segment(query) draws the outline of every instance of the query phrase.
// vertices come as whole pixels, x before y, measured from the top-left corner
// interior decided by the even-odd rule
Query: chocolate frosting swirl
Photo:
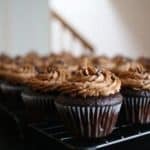
[[[119,92],[120,90],[121,82],[118,77],[117,77],[112,73],[111,72],[104,69],[98,69],[94,67],[88,66],[84,66],[86,67],[80,67],[77,71],[69,80],[69,82],[67,82],[63,85],[62,85],[60,89],[62,93],[66,94],[70,94],[73,96],[81,96],[85,97],[90,96],[106,96],[114,94]]]
[[[131,62],[132,60],[133,59],[120,55],[118,55],[114,57],[113,56],[112,60],[117,66],[124,63]]]
[[[5,63],[12,62],[12,58],[8,56],[5,54],[1,54],[0,57],[0,63]]]
[[[150,71],[150,58],[142,57],[138,58],[137,61],[143,65],[146,69]]]
[[[34,66],[30,64],[23,64],[19,65],[17,66],[19,67],[12,69],[12,73],[17,75],[20,76],[27,78],[30,77],[34,76],[38,73],[37,72]]]
[[[113,69],[113,73],[114,72],[117,74],[119,74],[126,71],[133,71],[131,72],[137,71],[142,72],[140,71],[144,70],[144,67],[139,63],[135,61],[131,61],[133,62],[127,62],[119,64],[121,65],[115,66],[117,67]]]
[[[122,82],[122,86],[127,87],[138,90],[144,89],[142,90],[150,90],[150,72],[146,71],[146,69],[140,64],[136,62],[131,62],[133,63],[129,63],[123,66],[125,66],[124,68],[124,72],[122,68],[121,68],[119,73],[118,71],[118,76],[119,76]]]
[[[97,56],[99,57],[94,57],[92,60],[93,64],[102,68],[109,69],[107,70],[112,70],[115,66],[116,64],[109,58],[105,56]]]
[[[11,74],[12,69],[17,69],[17,65],[11,60],[12,61],[8,61],[0,62],[0,78],[5,79],[9,73],[10,76]]]
[[[4,78],[10,82],[15,83],[13,84],[18,84],[25,83],[27,79],[28,80],[31,77],[35,76],[37,72],[36,71],[35,67],[33,65],[27,64],[22,64],[18,65],[13,62],[13,63],[3,65],[1,68],[0,75],[4,77]]]
[[[13,62],[8,62],[10,63],[6,62],[8,63],[4,62],[6,63],[0,63],[0,72],[3,71],[9,71],[13,69],[17,69],[17,65]]]
[[[45,92],[54,91],[65,81],[66,81],[69,76],[69,74],[66,69],[63,65],[58,65],[59,64],[55,65],[50,65],[47,69],[47,71],[34,77],[27,81],[29,82],[27,83],[29,87],[30,87],[35,91]]]

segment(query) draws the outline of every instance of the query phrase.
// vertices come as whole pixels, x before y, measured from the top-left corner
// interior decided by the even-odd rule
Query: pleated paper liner
[[[7,106],[8,108],[12,109],[16,109],[22,107],[23,107],[23,103],[21,97],[21,92],[23,88],[21,85],[14,85],[10,83],[6,82],[2,83],[1,84],[1,90],[3,98],[3,104]]]
[[[116,104],[112,105],[94,106],[65,106],[56,102],[55,103],[56,107],[59,114],[66,127],[75,137],[92,138],[97,138],[106,136],[112,133],[114,127],[116,123],[121,106],[121,103]]]
[[[122,117],[126,123],[131,124],[145,124],[150,123],[150,97],[142,96],[141,97],[139,96],[135,97],[137,96],[126,96],[128,95],[124,96],[124,97],[121,113],[120,117]]]
[[[3,100],[3,96],[1,86],[2,82],[3,83],[1,79],[0,82],[0,102],[4,101]]]
[[[22,92],[21,96],[22,96],[23,101],[25,105],[26,116],[28,121],[31,122],[38,122],[48,120],[49,116],[51,119],[55,119],[56,111],[54,104],[54,102],[55,96],[53,95],[49,95],[36,93],[28,92]]]

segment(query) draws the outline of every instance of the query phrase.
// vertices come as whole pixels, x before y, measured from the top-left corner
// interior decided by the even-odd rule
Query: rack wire
[[[136,150],[141,149],[141,145],[142,145],[142,150],[146,150],[145,149],[149,150],[150,148],[150,142],[149,144],[150,136],[150,124],[142,125],[120,125],[114,129],[113,133],[109,136],[102,138],[89,140],[87,139],[77,139],[71,136],[68,131],[64,127],[62,122],[53,119],[53,120],[49,119],[49,121],[39,122],[38,123],[26,124],[22,120],[24,119],[19,117],[23,115],[17,115],[21,113],[21,111],[12,111],[7,108],[8,107],[1,104],[0,105],[0,110],[6,113],[9,117],[9,119],[13,119],[16,123],[19,133],[20,131],[21,138],[27,139],[29,147],[34,145],[38,146],[35,148],[39,150],[43,149],[43,145],[47,145],[45,149],[51,148],[52,144],[55,148],[68,149],[68,150],[75,149],[86,150],[101,149],[99,150],[108,149],[114,149],[116,150],[116,145],[121,145],[125,143],[131,148],[132,147],[136,147]],[[121,150],[127,149],[125,147],[121,147]],[[131,141],[135,141],[134,145],[133,143],[132,145]],[[142,143],[139,147],[140,142],[142,142]],[[143,146],[147,147],[143,149]],[[144,146],[144,141],[146,144]],[[41,147],[39,146],[41,143]],[[25,130],[23,129],[26,128]]]
[[[149,124],[145,125],[138,125],[134,126],[130,125],[124,125],[115,128],[113,133],[109,136],[108,137],[91,140],[81,139],[76,139],[71,136],[65,129],[61,122],[57,121],[53,122],[46,123],[32,124],[31,123],[30,128],[39,134],[40,134],[52,140],[55,140],[58,145],[62,145],[63,146],[67,149],[76,149],[85,150],[102,149],[110,147],[112,148],[114,145],[123,143],[138,139],[142,137],[149,136],[149,140],[150,138],[150,126]]]

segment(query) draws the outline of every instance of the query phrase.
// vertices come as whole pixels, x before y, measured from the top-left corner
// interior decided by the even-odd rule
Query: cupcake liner
[[[121,106],[121,103],[115,104],[116,105],[96,106],[65,106],[56,102],[55,103],[56,107],[59,114],[66,127],[71,133],[77,137],[90,138],[97,138],[106,136],[110,134],[113,130],[116,123]]]
[[[7,83],[2,83],[1,86],[1,90],[3,98],[3,104],[4,104],[8,107],[12,109],[16,109],[17,108],[22,107],[21,92],[23,88],[22,86],[14,85]]]
[[[26,115],[29,122],[35,122],[39,121],[46,120],[50,117],[52,119],[54,118],[56,110],[55,109],[54,104],[54,100],[55,96],[51,95],[47,95],[41,94],[41,95],[39,94],[22,92],[21,97],[22,95],[23,102],[24,102],[27,115]]]
[[[5,81],[1,79],[0,80],[0,103],[3,103],[4,99],[4,94],[3,94],[1,85],[4,83],[5,83]]]
[[[130,96],[124,96],[124,99],[122,107],[122,114],[124,115],[126,123],[130,123],[135,124],[139,123],[142,124],[150,123],[150,97],[144,97],[140,96],[136,97]]]
[[[1,84],[0,87],[0,102],[4,101],[3,100],[3,95],[1,89]]]
[[[2,82],[3,83],[1,79],[0,81],[0,103],[3,99],[2,91],[1,87]]]

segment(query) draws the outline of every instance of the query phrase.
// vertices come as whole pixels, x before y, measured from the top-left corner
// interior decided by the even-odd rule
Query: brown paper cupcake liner
[[[22,103],[23,105],[21,97],[21,92],[23,88],[22,86],[18,85],[13,85],[10,83],[5,83],[7,82],[1,84],[1,90],[3,98],[3,103],[8,107],[14,109],[21,107],[22,107]]]
[[[56,109],[55,111],[54,102],[54,96],[52,95],[44,95],[40,94],[36,95],[24,92],[23,91],[21,95],[23,100],[23,101],[25,105],[25,109],[27,114],[26,117],[27,115],[27,120],[30,122],[34,122],[39,121],[46,120],[50,117],[51,118],[55,117]]]
[[[1,85],[3,82],[4,81],[0,80],[0,102],[4,101],[3,100],[3,96],[2,92]]]
[[[119,111],[120,111],[121,103],[120,104],[101,106],[65,106],[61,104],[59,104],[55,102],[56,107],[59,114],[66,127],[73,135],[77,137],[90,138],[97,138],[106,136],[110,134],[113,130],[117,120]]]
[[[122,107],[122,112],[124,113],[125,121],[128,123],[136,124],[138,123],[143,124],[150,123],[150,97],[131,97],[125,96],[124,99]]]

